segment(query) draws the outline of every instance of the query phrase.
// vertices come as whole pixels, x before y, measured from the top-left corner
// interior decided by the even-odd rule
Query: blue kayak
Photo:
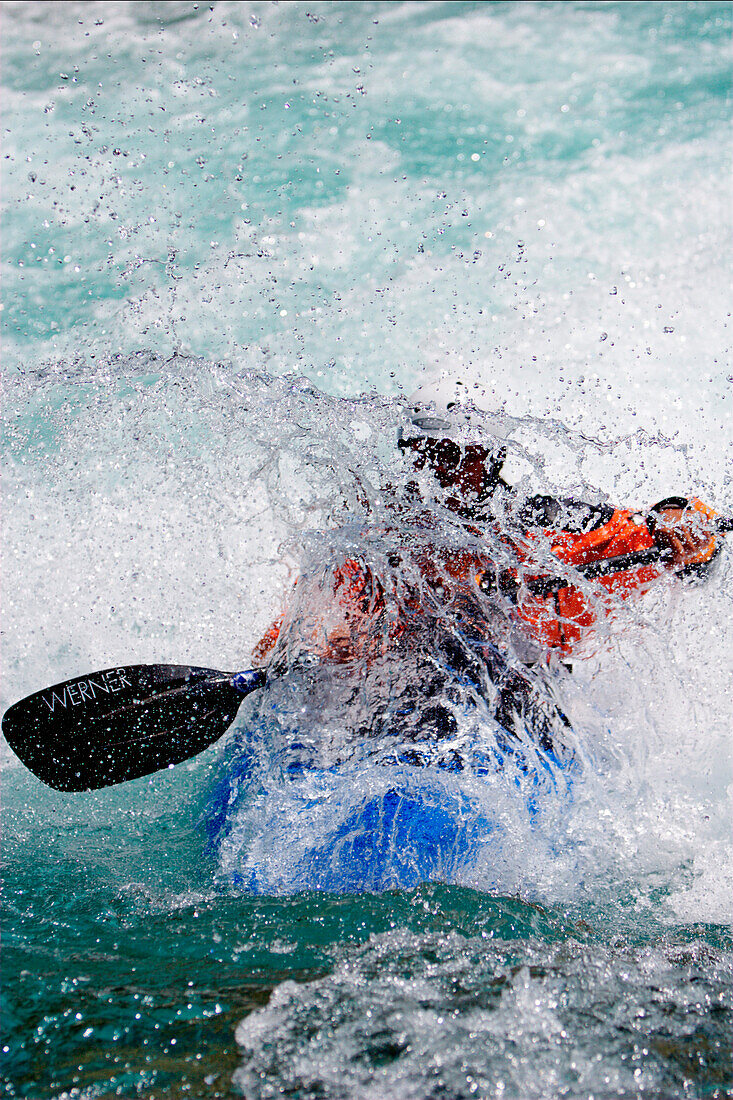
[[[279,894],[315,890],[350,893],[412,887],[426,881],[491,884],[495,867],[512,856],[513,840],[534,830],[550,806],[569,800],[577,762],[567,746],[567,722],[556,707],[547,706],[539,729],[505,728],[496,721],[497,706],[488,708],[469,685],[459,683],[422,707],[388,706],[366,726],[353,697],[354,686],[296,674],[285,677],[244,706],[225,746],[205,817],[221,874],[235,889],[260,894]],[[554,743],[547,733],[552,719],[559,730]]]

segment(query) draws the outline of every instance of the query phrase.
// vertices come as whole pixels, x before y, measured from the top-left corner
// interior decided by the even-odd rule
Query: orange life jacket
[[[419,555],[415,561],[432,587],[445,579],[467,594],[494,584],[500,593],[511,597],[508,615],[523,626],[532,641],[544,649],[570,655],[602,616],[610,613],[618,599],[624,600],[647,589],[666,572],[650,521],[640,513],[625,509],[597,508],[538,497],[560,508],[585,508],[592,521],[573,530],[571,521],[550,526],[531,522],[523,538],[510,541],[504,536],[505,544],[518,562],[517,568],[507,570],[498,579],[492,567],[471,551],[460,551],[422,561]],[[386,608],[378,579],[370,576],[365,564],[350,558],[333,571],[331,596],[337,621],[340,613],[342,621],[331,637],[323,630],[316,648],[336,661],[359,655],[362,642],[365,660],[373,647],[374,633],[369,628]],[[283,620],[282,616],[268,631],[254,650],[255,663],[265,663],[277,641]],[[387,644],[404,634],[407,620],[397,620],[381,625],[380,641]],[[420,614],[417,597],[405,600],[405,615]],[[690,506],[707,514],[714,514],[698,501],[690,501]],[[708,559],[715,554],[715,538],[703,556]],[[559,569],[548,571],[548,558],[557,560]]]

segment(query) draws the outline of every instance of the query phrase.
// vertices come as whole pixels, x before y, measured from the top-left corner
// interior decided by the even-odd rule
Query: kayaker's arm
[[[577,566],[591,562],[623,557],[627,553],[653,547],[659,552],[660,575],[669,569],[683,576],[703,573],[721,549],[721,535],[731,527],[717,512],[696,498],[669,497],[653,506],[646,515],[604,505],[591,505],[577,501],[538,496],[524,503],[518,516],[531,537],[533,529],[558,544],[552,548],[561,559]]]
[[[703,576],[720,549],[720,535],[731,526],[701,501],[670,497],[656,505],[648,515],[604,505],[595,506],[547,497],[537,497],[523,505],[521,514],[528,532],[516,549],[522,563],[517,576],[517,615],[528,626],[532,638],[546,649],[571,654],[599,620],[613,614],[616,601],[633,599],[670,573],[680,576]],[[532,572],[533,557],[546,563],[548,551],[568,568],[565,581]],[[572,569],[592,584],[574,583]]]
[[[328,581],[316,581],[317,598],[307,601],[308,608],[302,620],[298,612],[296,596],[303,581],[296,586],[289,608],[268,629],[252,651],[252,662],[257,667],[265,667],[273,656],[279,640],[283,640],[286,647],[292,643],[297,650],[305,640],[309,652],[331,662],[342,663],[358,657],[366,659],[379,648],[382,638],[380,626],[384,600],[380,583],[367,566],[355,559],[348,559],[330,573]],[[287,639],[281,639],[284,623],[287,631]],[[305,591],[313,592],[305,581]]]
[[[655,543],[663,552],[663,559],[668,568],[682,576],[704,576],[721,549],[721,535],[726,527],[718,513],[697,498],[670,497],[660,502],[653,507],[647,519],[648,525]]]
[[[267,665],[268,661],[277,642],[285,613],[282,613],[270,626],[254,648],[252,652],[252,666],[261,668]]]

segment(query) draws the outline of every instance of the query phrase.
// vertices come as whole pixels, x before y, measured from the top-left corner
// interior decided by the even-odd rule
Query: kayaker
[[[540,646],[570,654],[602,612],[612,605],[603,595],[626,599],[647,589],[649,585],[670,572],[682,576],[704,576],[722,547],[716,512],[696,498],[668,497],[645,512],[542,495],[522,500],[501,476],[507,449],[501,441],[490,446],[480,428],[459,405],[440,409],[416,407],[398,435],[398,446],[417,472],[429,471],[437,488],[437,502],[461,519],[473,540],[489,533],[510,549],[516,565],[500,574],[486,569],[470,553],[447,565],[451,575],[464,573],[467,586],[474,582],[485,592],[493,586],[500,595],[509,597]],[[349,559],[340,569],[336,585],[339,601],[359,603],[364,588],[361,565]],[[279,636],[281,618],[269,629],[254,650],[257,663],[264,665]],[[418,484],[411,481],[407,490],[413,501],[423,495]],[[336,629],[329,655],[338,660],[340,648]],[[586,586],[573,570],[598,583]],[[562,583],[563,566],[569,566],[567,583]],[[534,583],[523,586],[522,579],[532,574]],[[542,590],[549,569],[560,576],[551,576]]]
[[[649,588],[649,584],[670,572],[684,576],[704,576],[721,548],[718,513],[696,498],[669,497],[652,506],[646,513],[605,504],[596,505],[544,495],[522,500],[501,476],[507,449],[500,441],[492,447],[481,436],[480,421],[473,426],[470,413],[455,405],[438,410],[417,407],[399,434],[398,445],[417,471],[429,470],[440,489],[440,503],[482,534],[490,531],[513,548],[522,573],[528,572],[535,561],[545,569],[555,559],[580,571],[586,577],[596,579],[603,590],[623,599]],[[578,585],[555,583],[544,593],[540,581],[523,592],[512,570],[495,582],[509,594],[516,582],[519,610],[542,644],[570,653],[609,601],[595,599],[591,608],[588,597],[602,593],[579,589]]]
[[[427,507],[428,528],[399,528],[405,498],[394,495],[395,529],[387,556],[390,573],[406,579],[397,596],[364,552],[331,567],[314,600],[306,585],[283,618],[274,623],[253,651],[256,664],[286,666],[292,653],[308,649],[315,657],[365,670],[378,661],[423,653],[426,631],[458,677],[472,681],[485,697],[489,680],[494,718],[509,731],[517,720],[532,728],[542,747],[552,748],[553,729],[567,720],[537,683],[554,653],[565,664],[594,626],[614,612],[620,601],[642,593],[666,574],[704,575],[720,550],[717,513],[697,499],[667,498],[643,512],[543,495],[523,500],[502,477],[507,448],[501,440],[487,441],[483,419],[459,404],[436,409],[434,405],[415,407],[399,432],[398,445],[418,477],[406,487],[410,508],[430,500],[448,511],[465,535],[465,546],[439,539],[434,510]],[[424,659],[418,678],[423,699],[441,696],[446,678],[431,677],[429,659]],[[456,725],[441,703],[432,719],[435,730],[442,736],[453,733]]]

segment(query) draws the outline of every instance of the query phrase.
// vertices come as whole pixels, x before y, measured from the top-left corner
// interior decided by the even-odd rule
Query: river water
[[[3,708],[32,691],[88,671],[141,661],[246,669],[254,644],[285,603],[305,552],[401,476],[394,444],[407,394],[442,373],[463,381],[509,438],[508,479],[523,488],[643,508],[670,494],[694,494],[730,513],[730,5],[721,3],[146,3],[3,3],[4,525]],[[301,814],[296,837],[273,785],[264,876],[238,876],[257,814],[243,801],[224,849],[209,844],[212,785],[227,761],[221,745],[169,771],[96,793],[61,795],[35,781],[3,744],[3,1090],[11,1098],[261,1098],[724,1097],[731,1092],[731,567],[727,550],[705,586],[666,582],[620,613],[591,640],[560,688],[582,765],[569,800],[548,803],[537,818],[506,810],[507,843],[420,885],[354,894],[306,889],[291,874],[293,851],[313,838]],[[239,728],[263,718],[248,702]],[[318,795],[318,827],[332,811]],[[377,767],[359,780],[379,786]]]

